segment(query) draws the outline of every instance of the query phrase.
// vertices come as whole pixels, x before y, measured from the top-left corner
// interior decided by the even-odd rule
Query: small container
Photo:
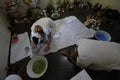
[[[111,37],[109,33],[105,31],[101,30],[97,30],[99,31],[96,31],[95,36],[96,39],[103,41],[110,41],[111,39]]]
[[[6,80],[22,80],[22,79],[19,75],[15,74],[13,74],[8,76],[6,76],[8,77],[4,79]]]

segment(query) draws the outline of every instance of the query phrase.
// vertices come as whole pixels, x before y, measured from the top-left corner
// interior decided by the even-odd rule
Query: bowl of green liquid
[[[48,65],[47,59],[43,56],[37,56],[33,57],[28,63],[27,66],[27,73],[29,77],[34,78],[39,78],[40,77],[46,72]]]

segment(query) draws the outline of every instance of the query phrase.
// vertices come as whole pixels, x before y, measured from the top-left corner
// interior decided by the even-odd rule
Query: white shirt
[[[41,37],[40,34],[37,33],[34,31],[34,29],[36,25],[40,25],[43,28],[43,30],[46,35],[46,39],[47,39],[47,37],[50,33],[51,32],[51,28],[55,26],[54,21],[51,19],[47,17],[41,18],[34,23],[33,24],[31,28],[31,39],[34,36],[36,37],[39,38],[39,42]],[[32,40],[32,39],[31,40]]]
[[[34,28],[36,25],[40,25],[43,29],[43,30],[46,34],[50,34],[48,33],[52,30],[50,29],[55,26],[55,25],[54,21],[50,18],[46,17],[42,18],[41,18],[34,23],[33,24],[31,28],[31,31],[34,32]]]
[[[111,42],[100,41],[96,40],[86,39],[82,39],[80,40],[79,40],[77,44],[78,46],[78,54],[77,61],[77,65],[81,67],[88,67],[95,70],[109,70],[113,69],[120,70],[120,45],[119,43]]]

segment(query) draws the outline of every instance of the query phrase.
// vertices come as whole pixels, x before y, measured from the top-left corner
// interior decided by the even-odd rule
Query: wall
[[[2,14],[4,13],[0,8],[0,80],[4,80],[6,76],[5,66],[6,67],[7,66],[7,62],[8,58],[9,50],[10,38],[11,34],[8,30],[7,28],[8,24],[6,20],[4,15]]]
[[[119,6],[120,0],[90,0],[93,4],[98,2],[99,3],[103,5],[103,7],[106,7],[107,6],[113,9],[117,9],[120,13],[120,4]]]

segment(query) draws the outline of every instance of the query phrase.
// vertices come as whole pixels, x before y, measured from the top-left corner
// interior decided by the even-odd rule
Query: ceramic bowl
[[[103,41],[110,41],[111,39],[111,37],[109,33],[105,31],[101,30],[97,31],[96,30],[95,37],[97,39]]]

